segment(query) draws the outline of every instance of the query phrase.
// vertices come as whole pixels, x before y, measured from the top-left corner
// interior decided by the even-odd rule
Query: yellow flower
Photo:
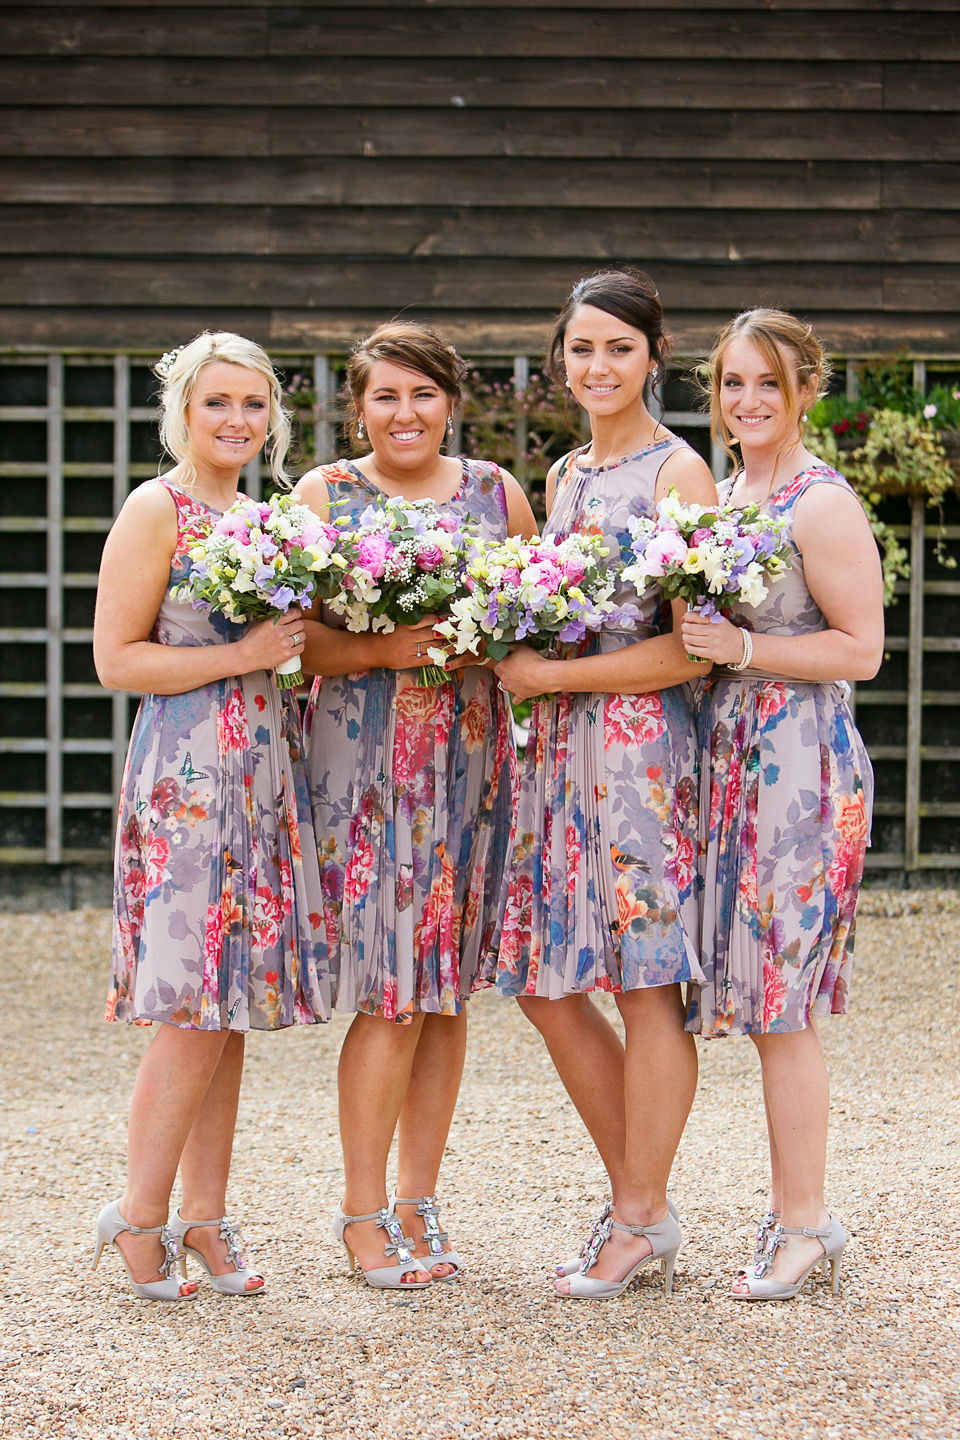
[[[697,548],[691,548],[684,559],[681,567],[684,572],[688,574],[693,574],[701,572],[703,568],[702,561]]]

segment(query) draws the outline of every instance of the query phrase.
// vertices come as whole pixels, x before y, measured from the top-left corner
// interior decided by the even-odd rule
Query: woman
[[[270,359],[259,346],[234,334],[203,334],[156,366],[163,383],[161,437],[176,466],[129,495],[104,546],[93,641],[98,675],[106,688],[142,692],[122,786],[117,847],[113,973],[106,1018],[160,1026],[137,1072],[129,1121],[127,1189],[99,1218],[95,1266],[105,1244],[118,1246],[138,1296],[166,1300],[194,1299],[197,1287],[174,1279],[180,1245],[200,1262],[221,1294],[254,1294],[265,1282],[248,1270],[226,1212],[226,1193],[247,1031],[323,1021],[328,1017],[329,991],[323,948],[312,936],[309,913],[320,909],[320,888],[295,699],[279,692],[272,668],[303,649],[302,615],[294,610],[275,622],[235,626],[220,617],[201,615],[170,592],[188,571],[190,542],[237,499],[241,467],[268,445],[273,476],[280,483],[289,433]],[[169,1198],[179,1164],[184,1187],[180,1214],[168,1224]]]
[[[606,631],[566,658],[550,659],[521,644],[496,668],[502,684],[518,699],[550,693],[534,707],[516,826],[517,833],[499,949],[485,965],[485,978],[518,1002],[544,1038],[564,1085],[591,1134],[610,1177],[612,1196],[583,1251],[581,1263],[559,1266],[558,1293],[577,1298],[608,1298],[619,1294],[649,1260],[661,1260],[668,1294],[681,1232],[665,1195],[669,1174],[697,1084],[695,1042],[685,1032],[681,983],[700,980],[695,860],[697,781],[694,727],[684,683],[703,671],[685,657],[677,626],[652,594],[642,598],[637,629]],[[653,283],[643,274],[607,272],[577,284],[553,329],[547,364],[590,415],[592,441],[554,466],[548,477],[549,534],[601,533],[616,564],[630,541],[629,519],[649,515],[673,486],[684,501],[714,503],[716,493],[708,467],[688,446],[654,419],[644,401],[648,386],[662,377],[667,348],[662,309]],[[626,1031],[626,1048],[590,996],[593,990],[613,991]],[[618,601],[637,604],[637,593],[621,584]]]
[[[436,1182],[461,1079],[466,1039],[466,1001],[479,955],[490,935],[509,833],[513,760],[509,709],[490,672],[472,656],[450,664],[450,678],[438,687],[420,687],[416,670],[432,639],[433,616],[388,634],[351,634],[330,616],[325,623],[306,622],[305,667],[316,675],[308,713],[308,762],[323,886],[323,914],[332,963],[339,968],[336,1008],[355,1014],[341,1053],[339,1072],[340,1120],[347,1183],[334,1228],[371,1286],[392,1288],[454,1278],[461,1265],[438,1225]],[[354,518],[380,496],[429,499],[458,518],[469,517],[487,538],[534,534],[533,514],[516,480],[495,466],[442,454],[461,393],[463,364],[435,331],[423,325],[396,321],[381,327],[355,348],[347,373],[356,437],[369,440],[367,455],[318,468],[302,479],[295,493],[321,515]],[[395,1203],[388,1206],[385,1180],[389,1146],[399,1124],[399,1171]]]
[[[802,425],[827,373],[822,349],[807,325],[778,310],[758,309],[741,314],[722,332],[709,363],[711,413],[716,436],[728,447],[739,446],[742,467],[723,487],[722,498],[737,504],[753,503],[784,521],[793,565],[756,608],[737,609],[718,625],[691,614],[682,623],[685,646],[716,666],[707,684],[703,712],[701,843],[705,885],[703,959],[706,982],[691,1006],[687,1029],[708,1035],[749,1034],[760,1055],[772,1167],[771,1209],[759,1228],[754,1261],[732,1284],[735,1299],[790,1299],[816,1264],[830,1262],[835,1292],[846,1235],[824,1206],[824,1184],[829,1095],[825,1062],[814,1017],[847,1010],[856,908],[870,826],[872,770],[847,704],[847,680],[870,680],[880,667],[883,639],[882,581],[878,552],[862,507],[847,482],[804,447]]]

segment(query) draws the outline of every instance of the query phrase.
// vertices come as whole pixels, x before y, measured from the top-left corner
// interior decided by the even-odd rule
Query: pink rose
[[[508,567],[503,570],[501,578],[503,586],[519,586],[521,579],[521,573],[518,567]]]
[[[525,578],[528,584],[546,590],[550,593],[556,593],[559,589],[563,576],[561,570],[549,560],[526,567]]]
[[[564,576],[569,583],[575,585],[579,584],[584,577],[586,569],[583,563],[576,559],[569,559],[563,563],[563,572]]]
[[[458,529],[459,523],[458,519],[452,516],[442,516],[437,518],[435,522],[436,527],[448,533],[453,533]]]
[[[416,565],[418,569],[425,571],[433,571],[439,568],[443,561],[443,553],[439,546],[433,545],[425,545],[420,548],[416,558]]]
[[[695,530],[692,540],[693,544],[697,546],[704,541],[709,539],[713,532],[707,527],[703,527]]]
[[[648,544],[644,556],[644,568],[650,576],[663,575],[667,566],[673,563],[681,564],[688,554],[688,547],[678,533],[673,531],[667,531],[654,536]]]
[[[389,542],[385,536],[379,534],[375,534],[362,539],[358,546],[358,558],[361,564],[370,574],[374,578],[380,578],[384,573],[386,560],[390,547]]]

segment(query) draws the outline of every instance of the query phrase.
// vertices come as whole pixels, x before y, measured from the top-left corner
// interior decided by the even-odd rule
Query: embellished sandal
[[[580,1270],[581,1262],[592,1240],[598,1229],[612,1212],[614,1208],[612,1202],[608,1202],[583,1245],[577,1257],[565,1262],[559,1262],[555,1268],[556,1278],[564,1278],[575,1274]],[[672,1199],[668,1197],[666,1202],[668,1213],[673,1219],[679,1223],[679,1213]]]
[[[413,1255],[414,1241],[403,1235],[403,1226],[398,1216],[387,1208],[362,1215],[345,1215],[338,1203],[333,1226],[335,1238],[343,1243],[347,1253],[351,1273],[359,1270],[367,1284],[373,1288],[404,1289],[424,1288],[432,1283],[431,1279],[402,1282],[402,1275],[428,1268]],[[356,1257],[345,1237],[345,1229],[349,1224],[375,1220],[378,1228],[384,1228],[390,1241],[384,1246],[387,1257],[395,1255],[398,1263],[365,1271],[358,1265]]]
[[[96,1270],[104,1248],[111,1246],[116,1248],[122,1259],[135,1294],[140,1298],[165,1301],[191,1301],[197,1298],[197,1287],[183,1294],[184,1283],[186,1279],[184,1261],[179,1249],[178,1238],[168,1224],[156,1227],[145,1227],[129,1224],[119,1211],[119,1202],[114,1202],[101,1210],[97,1223],[97,1237],[92,1269]],[[159,1267],[165,1276],[163,1280],[144,1283],[135,1281],[127,1259],[117,1242],[117,1235],[127,1232],[135,1235],[157,1234],[165,1250],[165,1259]],[[171,1271],[181,1268],[183,1279],[175,1278]]]
[[[827,1226],[822,1228],[811,1227],[793,1228],[777,1224],[761,1251],[759,1260],[755,1257],[749,1272],[739,1271],[735,1280],[749,1287],[745,1294],[730,1290],[730,1298],[737,1300],[785,1300],[794,1298],[812,1271],[821,1266],[831,1280],[831,1293],[836,1294],[838,1290],[840,1260],[848,1238],[839,1221],[831,1217]],[[786,1245],[786,1236],[796,1236],[819,1239],[824,1253],[813,1260],[794,1283],[776,1281],[772,1275],[772,1266],[777,1250]]]
[[[253,1289],[246,1289],[249,1279],[264,1277],[248,1272],[245,1260],[240,1248],[236,1227],[225,1217],[213,1220],[191,1221],[184,1220],[179,1211],[174,1220],[169,1223],[170,1232],[177,1240],[185,1255],[189,1255],[199,1262],[206,1271],[212,1288],[220,1295],[243,1296],[262,1294],[266,1288],[263,1284]],[[219,1227],[219,1235],[227,1247],[227,1262],[233,1266],[233,1273],[214,1274],[206,1257],[198,1250],[185,1244],[185,1234],[189,1229]]]
[[[664,1220],[651,1226],[621,1224],[613,1219],[613,1206],[609,1205],[595,1226],[586,1246],[579,1268],[579,1273],[571,1277],[569,1295],[558,1292],[562,1298],[612,1299],[618,1297],[636,1277],[641,1269],[648,1264],[656,1261],[660,1262],[665,1297],[671,1296],[676,1256],[682,1243],[680,1227],[673,1215],[668,1214]],[[614,1229],[636,1236],[644,1236],[650,1240],[653,1251],[637,1263],[620,1282],[589,1278],[588,1272],[596,1263],[602,1248]]]
[[[464,1264],[455,1249],[444,1253],[443,1246],[450,1238],[439,1227],[438,1221],[440,1206],[435,1196],[428,1196],[406,1199],[393,1195],[390,1204],[391,1213],[395,1212],[397,1205],[416,1205],[416,1215],[422,1218],[424,1227],[422,1240],[427,1246],[429,1254],[422,1258],[428,1262],[424,1267],[432,1273],[433,1267],[443,1263],[454,1268],[451,1274],[433,1277],[435,1281],[447,1282],[459,1279]]]

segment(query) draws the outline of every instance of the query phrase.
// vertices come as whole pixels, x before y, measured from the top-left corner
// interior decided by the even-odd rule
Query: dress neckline
[[[162,474],[156,478],[170,492],[175,492],[193,503],[202,506],[217,516],[223,516],[226,512],[216,507],[174,482],[167,480]],[[238,490],[234,503],[246,501],[250,498],[243,492]]]
[[[741,502],[745,504],[758,504],[759,509],[773,501],[785,490],[802,478],[820,472],[839,475],[835,468],[824,463],[819,465],[809,466],[799,472],[792,478],[783,482],[776,490],[770,492],[762,502]],[[733,486],[743,473],[742,468],[726,482],[729,487],[727,494],[727,502],[732,503],[731,498]]]
[[[677,441],[682,444],[686,443],[681,438],[670,433],[661,440],[653,442],[632,452],[613,462],[609,462],[598,466],[591,466],[583,464],[580,458],[583,453],[589,446],[585,445],[575,452],[573,463],[580,472],[586,474],[598,474],[613,470]]]
[[[367,477],[351,459],[345,459],[342,463],[364,486],[376,494],[382,496],[386,499],[404,499],[404,495],[392,495]],[[456,490],[449,498],[443,501],[432,500],[436,506],[448,505],[462,497],[468,477],[467,461],[465,457],[458,458],[461,469],[461,476]]]

